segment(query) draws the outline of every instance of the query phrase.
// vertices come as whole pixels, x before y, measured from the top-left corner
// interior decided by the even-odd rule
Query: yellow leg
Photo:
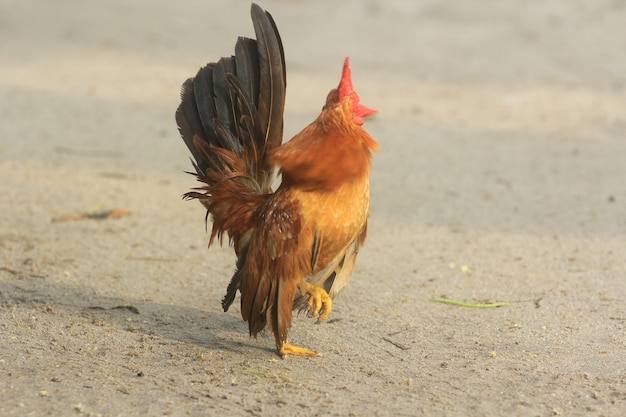
[[[299,356],[311,357],[320,356],[316,352],[303,348],[292,345],[288,343],[284,343],[279,349],[279,355],[283,358],[288,355]]]
[[[322,322],[327,319],[332,309],[332,300],[324,289],[313,285],[309,283],[306,283],[305,291],[310,297],[307,306],[310,317],[318,317],[318,322]]]
[[[310,295],[307,305],[310,317],[317,317],[319,322],[325,321],[328,317],[332,309],[332,300],[324,289],[313,285],[306,282],[303,290],[301,289],[302,293]],[[286,341],[281,344],[280,340],[277,340],[278,353],[283,358],[288,355],[309,357],[322,356],[314,351],[292,345]],[[271,323],[270,319],[267,323]]]

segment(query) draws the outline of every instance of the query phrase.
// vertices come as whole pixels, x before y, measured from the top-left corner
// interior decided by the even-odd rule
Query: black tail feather
[[[186,114],[187,106],[194,106],[202,126],[202,130],[200,135],[206,142],[216,144],[217,139],[212,128],[213,121],[216,116],[215,101],[213,95],[213,69],[215,64],[209,64],[199,70],[196,76],[192,79],[193,91],[193,97],[189,97],[189,103],[185,103],[184,95],[182,101]]]
[[[284,64],[284,53],[282,43],[274,21],[270,14],[264,11],[254,3],[251,10],[252,18],[257,39],[257,47],[259,59],[260,85],[260,95],[258,100],[259,118],[261,122],[261,128],[267,142],[274,146],[281,145],[283,130],[283,114],[286,84],[286,70]]]
[[[237,72],[237,76],[245,90],[253,94],[251,97],[253,103],[258,103],[259,95],[260,78],[259,65],[259,59],[257,49],[257,43],[255,40],[243,37],[240,37],[237,42],[235,48],[235,57]]]
[[[192,155],[197,173],[205,173],[209,170],[214,170],[219,169],[219,165],[215,164],[215,158],[208,158],[202,147],[197,146],[198,142],[207,144],[216,142],[214,131],[212,127],[208,130],[203,126],[202,121],[203,117],[199,113],[198,106],[196,106],[196,95],[194,92],[195,87],[200,84],[195,80],[191,78],[183,83],[181,94],[181,103],[175,115],[179,130],[182,137]],[[208,106],[204,105],[199,107],[206,111]]]
[[[286,84],[283,46],[272,16],[253,3],[251,11],[252,18],[257,40],[240,37],[235,46],[235,55],[223,58],[200,69],[194,78],[189,79],[183,84],[180,104],[176,112],[176,119],[181,134],[194,159],[197,172],[205,178],[211,178],[207,171],[218,172],[224,171],[219,158],[212,157],[211,147],[225,148],[242,158],[246,174],[258,184],[254,191],[268,192],[272,183],[273,169],[267,162],[268,150],[281,144],[283,131],[283,114]],[[198,146],[201,141],[205,146]]]
[[[221,58],[213,68],[213,95],[215,107],[215,114],[218,120],[222,123],[224,127],[230,131],[234,131],[234,110],[231,96],[231,92],[226,83],[226,78],[227,74],[236,74],[236,71],[233,57],[228,58]],[[215,145],[231,150],[240,152],[241,146],[239,141],[232,142],[228,140],[230,138],[223,138],[217,135],[218,143]]]

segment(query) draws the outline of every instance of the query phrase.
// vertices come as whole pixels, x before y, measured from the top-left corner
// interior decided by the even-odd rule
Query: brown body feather
[[[354,120],[354,101],[340,99],[336,89],[331,92],[319,118],[282,146],[283,110],[286,84],[282,44],[271,16],[253,4],[252,14],[257,40],[240,38],[235,49],[235,56],[204,67],[183,85],[182,101],[176,114],[180,131],[195,160],[196,175],[203,185],[185,196],[201,200],[213,222],[210,242],[227,234],[234,245],[237,256],[237,267],[222,303],[226,312],[240,291],[242,318],[248,322],[250,334],[255,336],[267,326],[274,333],[278,350],[286,343],[294,307],[302,306],[307,299],[305,288],[307,281],[325,289],[332,297],[336,296],[350,279],[358,251],[365,238],[369,208],[369,187],[368,176],[372,150],[376,150],[376,143]],[[280,187],[273,193],[270,188],[274,167],[279,167],[283,176]]]

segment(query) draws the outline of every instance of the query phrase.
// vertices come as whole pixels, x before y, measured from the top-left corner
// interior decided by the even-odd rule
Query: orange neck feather
[[[281,167],[283,182],[282,187],[298,187],[308,191],[334,190],[344,183],[352,181],[366,181],[370,166],[371,158],[371,151],[377,151],[377,143],[366,131],[353,122],[351,112],[348,106],[326,106],[318,118],[288,142],[273,151],[270,158],[271,162]]]

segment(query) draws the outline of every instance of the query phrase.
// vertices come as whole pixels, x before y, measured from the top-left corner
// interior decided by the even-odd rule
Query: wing
[[[367,232],[367,222],[352,241],[348,246],[345,251],[340,252],[328,265],[318,272],[307,279],[307,281],[316,286],[323,288],[328,294],[333,299],[346,287],[351,278],[355,265],[359,249],[363,246]],[[306,307],[307,297],[299,294],[295,297],[294,308],[302,309]],[[315,265],[317,252],[319,254],[319,239],[314,237],[313,242],[312,256],[311,265]]]

